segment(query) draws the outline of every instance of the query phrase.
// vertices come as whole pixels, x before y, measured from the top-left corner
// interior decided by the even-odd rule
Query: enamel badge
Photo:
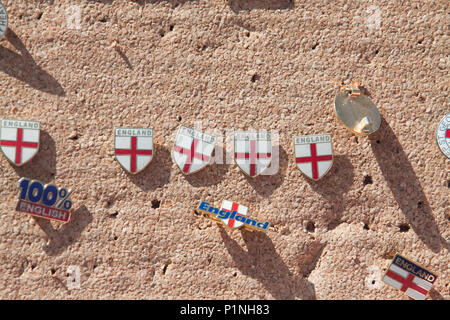
[[[383,282],[403,292],[410,297],[416,300],[424,300],[426,296],[431,289],[433,284],[437,278],[437,276],[431,272],[403,257],[398,254],[396,254],[382,280]]]
[[[331,169],[333,162],[333,156],[331,134],[323,134],[321,135],[316,135],[296,137],[294,139],[295,156],[298,169],[309,178],[316,181],[320,179]]]
[[[442,152],[446,157],[450,159],[450,113],[448,113],[440,122],[436,131],[436,139],[439,147]]]
[[[137,174],[146,168],[152,160],[154,155],[153,150],[153,129],[145,128],[115,128],[115,158],[126,171],[132,174]]]
[[[235,211],[243,217],[239,221],[238,219],[229,217],[225,219],[221,219],[224,224],[228,227],[233,229],[238,228],[239,228],[245,223],[241,220],[246,220],[245,216],[247,215],[248,207],[241,205],[237,203],[226,200],[223,200],[222,203],[220,210],[224,210],[232,213],[233,212]]]
[[[235,162],[244,173],[253,178],[261,174],[264,170],[268,168],[271,162],[272,143],[271,138],[271,132],[260,131],[262,132],[236,132],[234,139],[234,158]]]
[[[40,134],[40,123],[33,121],[26,121],[2,119],[1,121],[0,134],[0,149],[2,152],[11,163],[17,166],[21,166],[30,161],[37,153],[39,148]]]
[[[4,35],[8,27],[8,17],[6,9],[4,5],[0,2],[0,40]]]
[[[247,217],[247,213],[248,209],[247,207],[228,200],[223,200],[221,208],[217,208],[204,201],[199,204],[198,210],[204,212],[209,219],[215,221],[223,223],[227,227],[231,229],[237,229],[242,227],[249,231],[260,231],[265,232],[268,228],[270,224],[269,222],[260,222],[251,218]]]
[[[20,178],[18,186],[20,190],[19,199],[16,205],[16,211],[24,212],[39,217],[66,223],[70,220],[72,204],[71,200],[68,199],[73,191],[63,188],[59,188],[52,184],[45,185],[41,182],[36,180],[31,180],[27,178]]]
[[[194,173],[206,167],[210,162],[212,157],[212,153],[215,147],[216,137],[188,127],[181,126],[178,131],[172,154],[175,162],[182,172],[186,175]]]

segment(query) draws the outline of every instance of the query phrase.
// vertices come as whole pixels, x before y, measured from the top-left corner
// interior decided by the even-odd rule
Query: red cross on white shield
[[[31,160],[37,153],[39,148],[40,134],[40,126],[39,122],[10,120],[3,119],[1,122],[2,126],[0,129],[0,149],[2,152],[11,163],[17,166],[21,166]]]
[[[132,174],[136,174],[145,169],[152,160],[154,155],[153,150],[153,129],[147,128],[115,128],[115,158],[125,170]]]
[[[211,161],[213,151],[215,147],[216,137],[188,127],[181,126],[178,131],[172,154],[174,161],[183,173],[186,175],[194,173],[206,167]]]
[[[271,134],[265,131],[257,132],[252,132],[236,132],[234,139],[234,158],[235,162],[242,171],[252,178],[260,175],[263,171],[269,167],[272,159],[272,147]]]
[[[222,203],[221,210],[225,210],[231,212],[236,211],[236,213],[242,216],[246,216],[247,215],[248,207],[241,205],[237,203],[226,200],[223,200]],[[235,229],[241,227],[244,223],[235,219],[237,218],[230,219],[232,218],[228,218],[226,219],[221,219],[226,226],[230,228]]]
[[[333,163],[333,157],[331,135],[329,134],[323,134],[321,135],[294,137],[295,158],[298,169],[309,178],[313,180],[319,180],[329,171]]]

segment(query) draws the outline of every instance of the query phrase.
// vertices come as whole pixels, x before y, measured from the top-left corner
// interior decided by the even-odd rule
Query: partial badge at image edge
[[[308,178],[315,181],[319,180],[325,176],[330,170],[333,164],[333,156],[332,139],[331,134],[323,134],[319,135],[315,135],[294,137],[294,151],[297,168]]]
[[[69,222],[71,215],[72,202],[69,198],[72,192],[72,190],[64,188],[59,188],[52,184],[44,184],[37,180],[32,180],[24,177],[19,180],[18,187],[20,189],[19,198],[16,205],[16,211],[28,213],[29,214],[38,217],[65,223]]]
[[[38,152],[40,141],[40,123],[36,121],[2,119],[1,119],[0,120],[0,149],[10,163],[19,167],[31,161]]]
[[[439,124],[436,130],[436,141],[441,152],[449,159],[450,159],[450,112],[443,117],[443,118],[439,123]]]
[[[3,37],[6,32],[8,28],[8,15],[5,6],[0,1],[0,39]]]
[[[410,260],[398,254],[396,254],[382,279],[383,282],[403,292],[410,297],[416,300],[424,300],[432,287],[437,278],[435,274],[418,265]]]
[[[115,140],[115,159],[120,163],[121,167],[131,174],[136,174],[144,170],[150,163],[153,159],[154,155],[153,132],[153,128],[114,128]]]
[[[214,221],[223,223],[227,228],[232,229],[238,229],[242,227],[249,231],[257,231],[266,232],[270,224],[268,221],[262,222],[252,219],[247,216],[248,209],[247,207],[231,201],[223,200],[221,208],[217,208],[205,201],[201,202],[197,209],[205,214],[207,218]]]
[[[175,140],[174,146],[172,150],[172,158],[177,166],[184,175],[190,175],[206,168],[212,161],[212,155],[216,144],[217,138],[214,136],[198,130],[185,126],[181,125],[178,130]]]
[[[334,108],[335,113],[340,122],[350,131],[361,136],[366,136],[375,132],[378,130],[381,124],[381,117],[377,108],[373,102],[365,95],[361,92],[358,82],[353,82],[352,87],[346,87],[342,92],[338,93],[335,99]]]

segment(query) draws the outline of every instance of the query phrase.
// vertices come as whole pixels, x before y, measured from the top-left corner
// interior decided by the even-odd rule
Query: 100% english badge
[[[66,223],[70,220],[70,210],[72,207],[72,203],[69,197],[72,191],[64,188],[59,188],[52,184],[45,185],[41,182],[36,180],[31,180],[27,178],[21,178],[19,181],[18,186],[20,190],[19,199],[16,206],[16,211],[24,212],[39,217]]]

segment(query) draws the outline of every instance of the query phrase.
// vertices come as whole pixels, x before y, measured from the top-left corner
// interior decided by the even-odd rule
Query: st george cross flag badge
[[[237,203],[226,200],[223,200],[222,203],[220,210],[224,210],[230,212],[236,211],[240,216],[237,216],[238,218],[247,215],[248,207],[241,205]],[[231,218],[231,215],[230,217],[225,219],[221,219],[224,224],[228,227],[232,229],[236,229],[239,228],[244,225],[244,222],[236,219],[236,217]]]
[[[40,123],[33,121],[27,121],[2,119],[1,121],[0,134],[0,149],[2,152],[11,163],[17,166],[21,166],[30,161],[37,153],[39,148],[40,134]]]
[[[216,137],[188,127],[181,126],[178,131],[172,154],[175,162],[182,172],[186,175],[194,173],[206,167],[210,162],[212,157],[212,153],[215,147],[216,141]]]
[[[329,171],[333,163],[333,156],[331,136],[330,134],[324,134],[320,135],[316,135],[296,137],[294,139],[295,156],[298,169],[309,178],[313,180],[319,180]]]
[[[234,139],[234,158],[235,162],[244,173],[253,178],[261,174],[264,170],[268,168],[271,162],[272,150],[271,132],[261,131],[259,132],[236,132]]]
[[[126,171],[132,174],[137,174],[146,168],[152,160],[154,155],[153,148],[153,129],[145,128],[115,128],[115,158]]]
[[[397,254],[396,254],[387,271],[382,280],[389,285],[403,292],[415,300],[424,300],[438,276],[405,258]]]

